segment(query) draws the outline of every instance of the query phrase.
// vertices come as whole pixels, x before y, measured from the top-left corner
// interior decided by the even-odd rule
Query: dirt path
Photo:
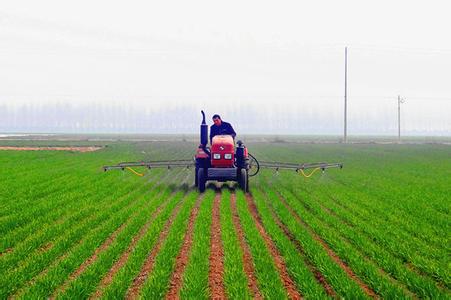
[[[24,147],[4,146],[0,146],[0,150],[21,151],[66,151],[87,152],[91,152],[96,151],[102,149],[102,147],[94,146],[67,146],[61,147],[63,146],[47,147]]]
[[[293,299],[303,299],[297,290],[295,283],[289,275],[284,261],[281,255],[271,239],[263,227],[261,219],[259,215],[253,199],[251,195],[248,192],[246,195],[246,199],[249,209],[254,220],[257,228],[260,234],[264,240],[267,247],[274,259],[275,265],[278,270],[284,285],[290,298]]]
[[[211,238],[210,262],[209,279],[209,285],[212,299],[226,299],[226,295],[223,280],[224,267],[223,262],[223,250],[221,238],[220,215],[220,209],[221,193],[217,192],[214,200],[212,217]]]
[[[231,196],[231,200],[232,216],[235,229],[237,236],[239,240],[240,246],[243,252],[243,258],[242,256],[244,269],[248,279],[248,286],[253,295],[254,299],[263,299],[263,298],[257,284],[257,280],[255,274],[253,259],[250,250],[249,245],[246,243],[244,233],[240,223],[236,205],[236,194],[232,192]]]
[[[200,195],[193,210],[191,212],[189,219],[188,228],[183,241],[182,247],[176,259],[175,268],[170,281],[170,289],[166,296],[166,299],[179,299],[179,293],[181,288],[182,282],[183,274],[187,265],[189,261],[189,257],[192,244],[193,240],[194,231],[194,227],[195,221],[199,212],[199,207],[203,198],[203,195]]]
[[[357,283],[368,296],[374,298],[378,298],[375,292],[358,277],[356,275],[352,270],[328,245],[322,238],[317,235],[309,225],[303,220],[300,217],[288,204],[282,195],[278,194],[279,198],[284,206],[289,210],[291,215],[298,221],[298,223],[302,224],[312,236],[313,238],[321,244],[326,251],[329,256],[344,270],[349,277]]]

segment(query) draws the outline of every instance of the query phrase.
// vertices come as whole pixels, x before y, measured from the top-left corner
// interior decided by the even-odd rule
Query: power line
[[[126,98],[172,98],[177,99],[202,97],[213,98],[240,98],[240,100],[265,98],[266,99],[272,98],[283,99],[336,99],[342,98],[344,96],[334,95],[297,95],[289,96],[285,95],[281,96],[276,95],[266,96],[255,95],[257,96],[222,95],[190,95],[186,96],[172,95],[106,95],[68,94],[35,94],[22,94],[18,95],[12,94],[0,94],[0,98],[6,97],[13,98],[48,97],[46,98],[55,97],[80,98],[84,97],[87,98],[113,98],[117,99]],[[393,101],[393,95],[349,95],[348,92],[347,99],[367,99],[373,101],[376,99]],[[427,101],[431,100],[436,101],[451,101],[451,97],[421,96],[408,96],[409,100],[418,101]]]

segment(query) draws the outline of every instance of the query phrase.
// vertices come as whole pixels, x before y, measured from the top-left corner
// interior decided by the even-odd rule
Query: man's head
[[[220,126],[222,122],[222,121],[219,115],[218,114],[214,114],[216,115],[213,115],[212,119],[214,123],[216,126]]]

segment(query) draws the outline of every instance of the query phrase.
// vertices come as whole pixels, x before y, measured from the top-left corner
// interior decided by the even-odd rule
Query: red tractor
[[[207,147],[208,126],[205,122],[205,113],[202,111],[203,118],[201,126],[201,142],[195,156],[195,184],[198,188],[200,192],[204,192],[207,180],[213,180],[222,182],[229,181],[236,181],[244,191],[248,191],[249,166],[249,157],[248,150],[241,141],[237,141],[237,146],[235,149],[235,142],[231,135],[218,135],[213,137],[210,150]]]
[[[201,111],[203,117],[200,129],[200,144],[195,155],[194,160],[177,160],[138,162],[124,162],[116,165],[103,167],[104,171],[112,169],[123,169],[140,166],[146,167],[150,169],[156,167],[186,167],[195,166],[195,185],[201,193],[205,191],[207,181],[217,181],[221,182],[232,181],[236,181],[243,190],[247,192],[249,188],[249,177],[254,176],[258,173],[261,167],[274,169],[277,171],[280,169],[290,169],[309,177],[309,175],[305,175],[304,170],[308,169],[323,170],[336,167],[342,168],[342,163],[305,163],[301,164],[277,162],[258,162],[256,158],[249,153],[246,147],[241,141],[237,141],[236,148],[234,138],[229,135],[222,135],[214,136],[210,148],[208,146],[208,126],[205,121],[205,113]]]

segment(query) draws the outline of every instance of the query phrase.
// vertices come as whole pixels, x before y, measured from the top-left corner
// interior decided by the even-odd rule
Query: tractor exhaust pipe
[[[201,110],[202,115],[203,117],[202,122],[200,126],[200,144],[205,147],[208,143],[208,126],[206,123],[205,118],[205,114],[203,110]]]

